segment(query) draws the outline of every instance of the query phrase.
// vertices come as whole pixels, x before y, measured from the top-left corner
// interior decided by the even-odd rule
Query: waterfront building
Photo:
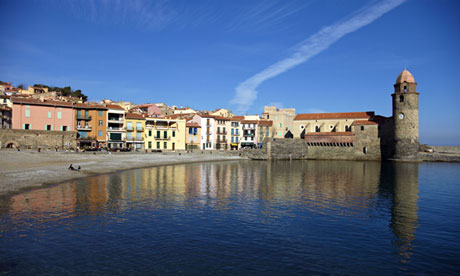
[[[333,113],[317,113],[299,114],[294,118],[292,132],[295,138],[304,138],[304,134],[315,132],[315,133],[326,132],[351,132],[352,128],[351,127],[354,121],[358,120],[363,122],[363,120],[367,121],[371,120],[375,116],[374,112],[355,112]]]
[[[268,138],[273,137],[273,122],[270,120],[259,120],[258,123],[258,147],[260,148],[265,138]]]
[[[210,150],[215,149],[214,140],[215,142],[215,134],[214,130],[215,126],[215,121],[214,116],[205,114],[206,115],[201,115],[201,142],[202,146],[201,149],[204,150]]]
[[[194,122],[187,122],[186,125],[186,150],[190,150],[199,149],[201,144],[201,126],[198,124]]]
[[[121,106],[112,104],[106,104],[107,110],[107,147],[110,149],[120,149],[126,147],[126,132],[124,127],[125,123],[125,110]]]
[[[12,128],[15,129],[38,130],[59,131],[71,131],[75,130],[75,117],[73,105],[72,103],[64,102],[43,100],[37,99],[18,97],[12,97],[11,101],[13,105],[12,112]]]
[[[244,119],[244,116],[233,116],[230,120],[230,149],[233,150],[238,150],[240,147],[240,143],[242,135],[241,121],[245,120]]]
[[[130,113],[126,113],[125,117],[126,119],[126,128],[125,126],[126,134],[126,141],[127,147],[131,150],[142,150],[145,148],[144,135],[145,124],[145,120],[144,116],[140,114]]]
[[[102,105],[85,103],[87,104],[80,103],[74,104],[75,114],[75,128],[78,132],[77,137],[77,146],[80,148],[105,148],[107,140],[107,107]]]
[[[192,115],[198,113],[197,111],[193,109],[188,107],[183,108],[179,108],[175,107],[173,109],[174,114],[187,114]]]
[[[145,139],[146,149],[152,151],[166,151],[185,150],[186,125],[186,121],[182,119],[177,119],[155,118],[147,117],[145,122],[145,126],[144,135]]]
[[[241,120],[242,131],[241,148],[249,147],[250,148],[257,148],[258,145],[257,140],[257,132],[258,120],[250,120],[246,119],[246,115],[245,118],[242,122]]]
[[[220,150],[225,150],[229,149],[229,141],[228,136],[229,136],[227,131],[230,127],[230,119],[225,117],[218,116],[214,116],[214,119],[215,123],[213,128],[215,141],[213,140],[215,145],[215,149]]]
[[[293,121],[295,117],[295,108],[290,108],[280,109],[275,106],[265,106],[262,115],[263,119],[271,120],[273,122],[270,137],[277,138],[284,138],[289,131],[293,132]]]

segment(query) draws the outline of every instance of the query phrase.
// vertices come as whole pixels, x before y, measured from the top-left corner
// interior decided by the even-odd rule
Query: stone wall
[[[13,147],[23,149],[36,149],[49,150],[62,149],[74,149],[76,146],[76,140],[77,132],[73,131],[57,131],[35,130],[9,129],[0,129],[0,148]]]

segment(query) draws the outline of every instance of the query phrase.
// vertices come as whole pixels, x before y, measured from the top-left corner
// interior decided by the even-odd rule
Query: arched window
[[[407,86],[404,86],[404,92],[407,92]]]
[[[315,126],[315,132],[320,132],[320,127],[319,126]]]

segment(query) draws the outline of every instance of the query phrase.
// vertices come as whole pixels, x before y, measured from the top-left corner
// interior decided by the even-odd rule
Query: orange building
[[[104,105],[90,104],[84,103],[86,104],[74,104],[76,120],[75,128],[78,132],[77,139],[77,145],[81,148],[90,148],[94,149],[101,148],[105,148],[107,143],[106,139],[107,127],[107,109]]]

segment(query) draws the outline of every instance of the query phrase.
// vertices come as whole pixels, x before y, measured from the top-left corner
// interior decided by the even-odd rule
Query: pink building
[[[149,116],[161,116],[162,114],[161,109],[155,104],[144,104],[137,107],[144,112],[148,113]]]
[[[43,130],[56,131],[75,131],[75,112],[73,108],[73,103],[65,102],[52,101],[28,98],[17,98],[13,97],[12,100],[13,105],[12,120],[12,129],[19,129]]]

